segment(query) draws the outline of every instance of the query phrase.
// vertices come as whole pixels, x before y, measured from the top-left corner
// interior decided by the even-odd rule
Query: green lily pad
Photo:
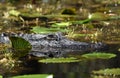
[[[115,55],[117,54],[107,53],[99,53],[93,52],[95,53],[90,53],[82,55],[82,57],[90,59],[109,59],[117,56]]]
[[[93,75],[94,74],[107,75],[120,75],[120,68],[114,68],[110,69],[109,68],[100,70],[96,71],[93,71]]]
[[[53,75],[43,74],[34,74],[32,75],[26,75],[14,76],[11,78],[53,78]]]
[[[45,34],[59,32],[57,31],[63,32],[67,32],[68,30],[57,28],[48,28],[36,26],[37,27],[32,27],[34,28],[30,31],[33,31],[35,33]]]
[[[33,17],[40,17],[42,15],[39,13],[21,13],[20,15],[24,17],[30,17],[28,18]]]
[[[73,21],[70,22],[73,24],[85,24],[90,22],[92,20],[90,19],[85,19],[85,20]]]
[[[4,78],[1,76],[0,74],[0,78]]]
[[[71,25],[71,23],[69,22],[63,22],[59,23],[55,23],[51,26],[54,27],[66,27]]]
[[[39,60],[39,62],[46,63],[67,63],[73,62],[77,62],[81,61],[73,57],[66,58],[60,57],[62,58],[51,58]]]
[[[73,37],[80,37],[91,36],[93,34],[73,34]]]
[[[96,12],[97,13],[93,13],[89,15],[89,19],[95,20],[95,21],[108,20],[110,18],[107,14]]]

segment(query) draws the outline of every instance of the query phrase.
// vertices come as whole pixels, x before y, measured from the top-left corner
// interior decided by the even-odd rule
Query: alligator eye
[[[49,38],[54,38],[54,35],[53,34],[49,34],[48,37]]]
[[[55,56],[51,53],[47,56],[49,57],[53,57]]]

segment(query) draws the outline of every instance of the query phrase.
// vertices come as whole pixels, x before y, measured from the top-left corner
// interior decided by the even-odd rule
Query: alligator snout
[[[109,49],[107,48],[109,48],[107,44],[100,42],[96,42],[98,43],[91,43],[91,49],[93,49],[95,51],[105,51]]]

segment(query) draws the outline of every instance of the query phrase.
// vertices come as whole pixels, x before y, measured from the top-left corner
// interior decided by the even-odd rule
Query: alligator
[[[28,54],[33,55],[39,57],[45,56],[46,57],[58,57],[62,56],[67,53],[72,52],[83,52],[90,51],[88,52],[93,51],[98,51],[106,49],[106,44],[102,43],[103,42],[93,43],[82,42],[71,40],[62,35],[62,33],[60,32],[56,32],[58,33],[46,34],[24,34],[26,33],[22,34],[24,33],[16,34],[11,34],[8,36],[9,35],[4,33],[0,34],[0,42],[5,43],[10,43],[9,36],[12,36],[21,37],[26,40],[32,45],[32,49],[30,53]]]

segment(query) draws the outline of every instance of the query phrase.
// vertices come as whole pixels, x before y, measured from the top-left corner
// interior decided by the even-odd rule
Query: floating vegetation
[[[72,36],[73,38],[80,37],[90,36],[94,34],[73,34]]]
[[[0,60],[0,67],[1,65],[4,69],[5,70],[9,71],[10,70],[14,67],[18,65],[19,64],[17,64],[15,59],[13,59],[11,54],[7,54],[5,58],[1,59]]]
[[[13,58],[16,58],[17,56],[17,58],[25,56],[31,49],[32,47],[30,43],[24,39],[19,37],[10,37],[11,42],[12,44],[13,54]]]
[[[15,16],[19,16],[20,14],[20,12],[15,10],[11,10],[10,9],[9,14]]]
[[[95,21],[108,20],[110,17],[106,14],[98,12],[94,13],[89,15],[89,19],[91,19]]]
[[[11,78],[53,78],[53,75],[45,74],[34,74],[32,75],[26,75],[14,76]]]
[[[45,34],[52,33],[60,31],[61,32],[67,32],[69,30],[57,28],[48,28],[36,26],[37,27],[33,27],[33,29],[31,31],[35,32],[33,33]]]
[[[0,78],[3,78],[1,75]]]
[[[81,61],[73,57],[70,57],[66,58],[62,57],[60,58],[51,58],[39,60],[39,62],[46,63],[67,63],[74,62],[78,62]]]
[[[32,17],[36,17],[36,18],[41,16],[41,14],[39,13],[21,13],[20,16],[25,17],[30,17],[28,18]]]
[[[9,47],[10,49],[10,45],[8,44],[0,43],[0,52],[5,52]]]
[[[99,71],[93,71],[93,74],[102,75],[112,75],[117,76],[115,75],[120,75],[120,68],[110,68],[112,69],[106,68],[108,69],[97,70]]]
[[[54,27],[66,27],[71,25],[71,23],[69,22],[63,22],[59,23],[55,23],[51,26]]]
[[[95,53],[90,53],[82,55],[82,57],[90,59],[109,59],[117,56],[115,55],[117,54],[107,53],[99,53],[93,52]]]
[[[92,20],[90,19],[84,19],[84,20],[72,21],[70,22],[73,24],[85,24],[90,22]]]
[[[9,37],[11,41],[12,45],[12,48],[16,50],[30,50],[32,47],[30,43],[26,40],[20,37]]]

